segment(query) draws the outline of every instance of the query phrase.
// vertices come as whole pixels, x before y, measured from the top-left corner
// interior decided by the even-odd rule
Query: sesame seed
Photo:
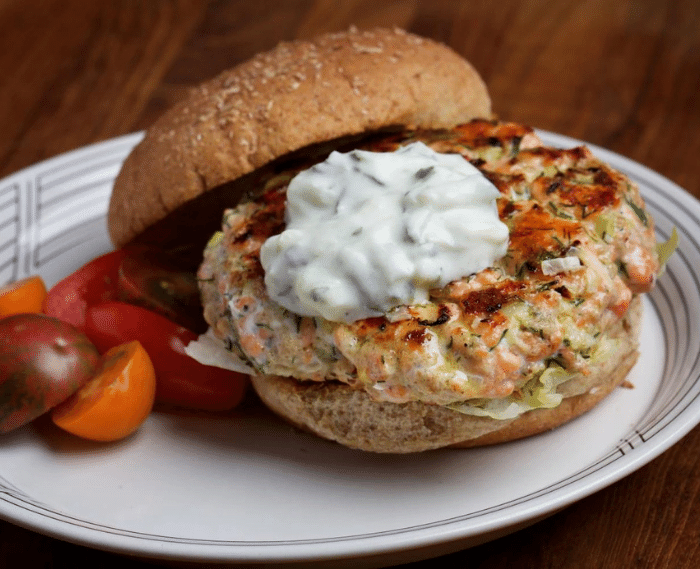
[[[359,44],[354,42],[350,45],[352,45],[353,49],[359,53],[363,53],[374,54],[382,53],[383,49],[382,46],[374,46]]]

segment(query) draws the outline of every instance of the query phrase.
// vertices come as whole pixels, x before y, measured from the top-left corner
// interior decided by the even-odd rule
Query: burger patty
[[[375,151],[389,151],[418,140],[439,152],[459,153],[477,167],[500,190],[499,215],[511,232],[507,254],[489,268],[432,291],[427,304],[396,307],[383,316],[346,324],[292,314],[268,298],[258,252],[267,238],[284,230],[286,185],[296,172],[288,171],[270,177],[259,195],[224,213],[223,229],[209,242],[198,274],[207,321],[226,347],[260,373],[314,381],[338,381],[368,392],[375,400],[395,402],[419,401],[446,406],[531,395],[533,380],[542,380],[545,370],[565,397],[590,390],[591,370],[620,350],[620,325],[634,296],[652,289],[659,268],[652,221],[634,183],[594,157],[587,148],[556,149],[543,147],[532,129],[517,124],[479,120],[448,130],[405,131],[374,139],[359,147]]]

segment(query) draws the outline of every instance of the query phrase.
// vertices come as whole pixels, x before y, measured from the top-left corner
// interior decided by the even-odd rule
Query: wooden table
[[[496,112],[502,117],[603,145],[658,171],[700,198],[700,0],[591,0],[409,1],[249,0],[0,0],[0,177],[38,161],[84,145],[145,128],[190,86],[281,41],[349,27],[396,26],[446,42],[476,65],[489,86]],[[539,567],[643,567],[694,568],[700,566],[700,429],[695,429],[674,447],[631,476],[529,528],[501,539],[443,558],[457,566],[526,568]],[[0,520],[0,567],[68,567],[91,561],[102,567],[146,567],[150,564],[48,538]],[[411,566],[428,567],[428,561]]]

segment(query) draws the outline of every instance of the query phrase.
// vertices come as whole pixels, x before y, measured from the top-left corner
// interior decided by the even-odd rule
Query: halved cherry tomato
[[[129,436],[139,428],[151,412],[154,403],[156,380],[154,369],[151,360],[143,347],[137,340],[112,348],[104,354],[95,376],[72,396],[52,410],[51,415],[53,422],[61,428],[82,438],[98,441],[115,441]]]
[[[71,325],[55,318],[39,314],[18,314],[0,320],[0,432],[7,432],[29,422],[66,399],[93,376],[100,357],[97,349],[84,334]]]
[[[35,275],[19,281],[0,287],[0,318],[16,314],[27,313],[41,313],[47,292],[43,279],[39,276]]]
[[[145,348],[152,360],[157,376],[156,401],[172,405],[204,410],[221,411],[233,408],[242,400],[247,384],[247,376],[215,367],[202,365],[184,353],[185,346],[197,338],[196,334],[158,314],[138,306],[116,301],[110,301],[87,308],[85,322],[85,332],[101,351],[132,340],[138,340]]]
[[[44,303],[44,313],[56,317],[83,330],[85,322],[85,314],[87,307],[98,303],[117,298],[118,267],[128,251],[120,249],[101,256],[91,261],[58,283],[50,289]]]
[[[132,249],[122,260],[119,267],[118,284],[119,300],[138,305],[156,311],[171,320],[195,332],[202,333],[207,329],[202,310],[198,285],[195,274],[181,268],[176,257],[157,249],[143,247]]]

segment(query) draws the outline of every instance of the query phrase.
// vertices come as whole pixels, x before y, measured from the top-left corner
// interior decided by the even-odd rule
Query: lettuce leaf
[[[674,227],[671,235],[667,241],[656,244],[656,249],[660,267],[659,274],[661,274],[664,270],[667,262],[677,248],[679,243],[679,237],[676,228]]]
[[[478,398],[447,405],[451,409],[468,415],[483,416],[501,420],[513,419],[527,411],[540,408],[555,408],[561,403],[563,396],[556,392],[558,386],[573,377],[575,375],[556,364],[552,364],[541,373],[526,383],[518,394],[514,393],[507,397],[499,399]]]
[[[477,398],[453,403],[446,406],[455,411],[469,415],[489,417],[501,420],[513,419],[525,412],[542,408],[556,408],[563,399],[563,395],[557,392],[559,386],[579,375],[577,372],[567,371],[553,357],[548,362],[546,368],[527,382],[518,393],[514,393],[507,397],[499,399]],[[596,344],[590,352],[590,360],[593,365],[607,360],[618,351],[620,342],[616,339],[603,335],[596,340]]]

